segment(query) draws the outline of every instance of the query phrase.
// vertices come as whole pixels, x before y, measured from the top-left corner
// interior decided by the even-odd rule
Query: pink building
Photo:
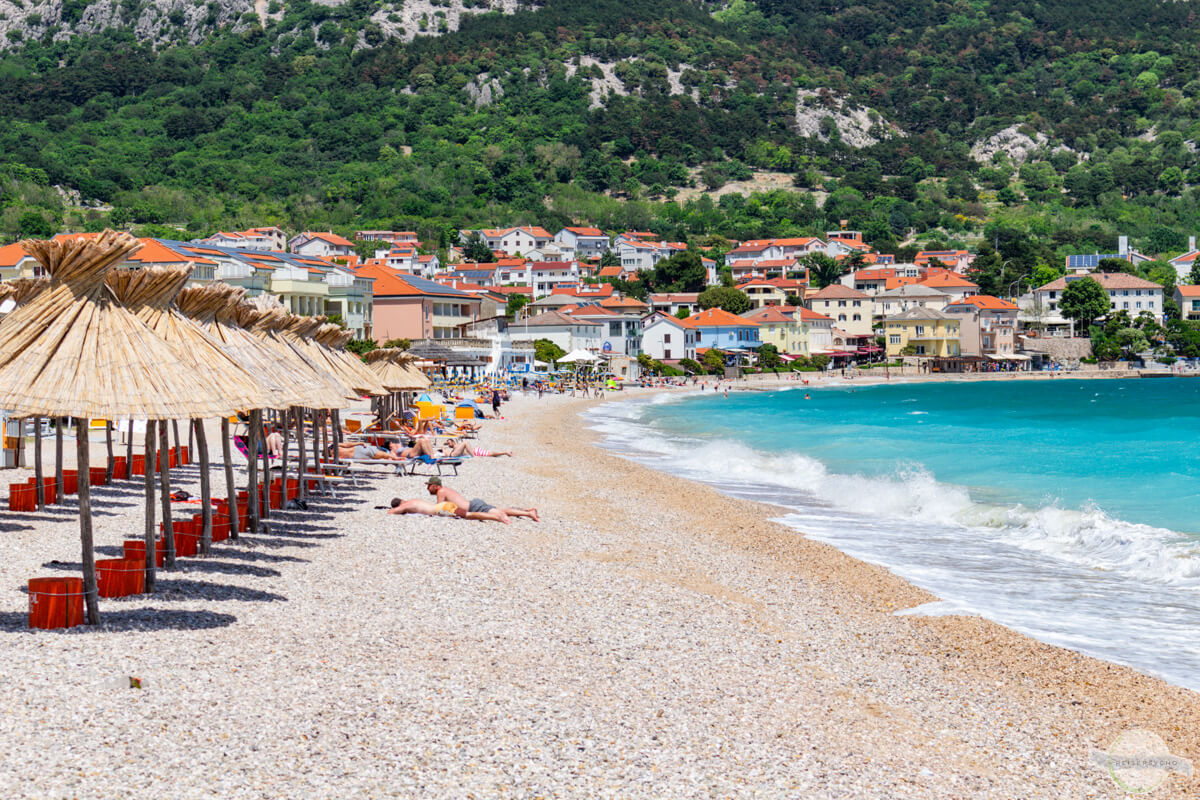
[[[358,269],[357,274],[361,277],[374,279],[374,338],[381,343],[390,339],[401,338],[413,339],[456,338],[462,336],[462,327],[480,319],[481,300],[479,296],[383,266],[371,264]]]

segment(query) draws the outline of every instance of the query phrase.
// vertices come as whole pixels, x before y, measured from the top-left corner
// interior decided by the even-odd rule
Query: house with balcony
[[[685,321],[677,319],[672,315],[656,311],[642,321],[641,340],[642,351],[653,359],[665,362],[677,362],[682,359],[696,359],[696,349],[699,333]]]
[[[32,256],[17,242],[0,248],[0,281],[24,278],[42,277],[45,273],[44,269],[38,261]]]
[[[890,358],[900,357],[910,345],[912,354],[918,356],[948,358],[960,356],[960,318],[937,309],[920,306],[915,306],[884,318],[884,333],[886,337],[886,354]]]
[[[759,335],[759,326],[755,323],[719,308],[713,308],[698,312],[687,319],[688,324],[698,331],[697,348],[719,349],[724,351],[753,350],[762,344]]]
[[[581,279],[580,266],[578,261],[559,262],[555,261],[535,261],[528,265],[529,284],[533,290],[533,297],[538,298],[543,297],[553,292],[556,287],[566,285],[578,285]]]
[[[1162,285],[1125,273],[1095,273],[1064,276],[1035,289],[1027,312],[1023,304],[1022,320],[1028,315],[1037,315],[1037,325],[1052,329],[1072,327],[1071,322],[1063,317],[1059,308],[1063,293],[1068,285],[1074,281],[1090,279],[1098,282],[1108,297],[1112,311],[1125,310],[1134,318],[1144,312],[1151,314],[1157,321],[1161,321],[1164,310]]]
[[[956,272],[935,268],[927,271],[925,275],[916,283],[919,285],[939,289],[947,294],[951,300],[957,301],[978,293],[979,286]]]
[[[356,338],[361,339],[373,338],[373,289],[374,279],[360,275],[350,269],[334,267],[327,272],[324,280],[328,287],[328,293],[325,303],[325,315],[339,315],[345,328],[353,332]]]
[[[740,316],[758,326],[761,343],[774,345],[779,352],[790,355],[807,354],[808,344],[802,322],[795,313],[796,307],[791,306],[769,305],[744,312]]]
[[[416,246],[418,242],[418,234],[412,231],[362,230],[355,232],[354,238],[358,241],[371,241],[392,244],[399,244],[404,243]]]
[[[306,231],[292,238],[288,243],[288,250],[298,255],[328,258],[353,254],[355,250],[355,244],[344,237],[328,232],[316,232]]]
[[[914,258],[914,263],[919,266],[926,267],[940,265],[955,272],[964,273],[973,261],[973,257],[968,250],[924,250],[918,252]]]
[[[536,226],[519,226],[510,228],[470,230],[462,231],[463,240],[474,234],[478,234],[492,251],[511,256],[519,256],[543,247],[550,243],[554,237],[543,228]]]
[[[574,259],[587,259],[600,257],[610,249],[610,238],[599,229],[592,227],[572,227],[568,226],[559,231],[554,238],[565,250],[573,254],[567,257]]]
[[[417,276],[376,265],[368,265],[357,270],[360,277],[373,279],[373,307],[374,337],[380,341],[397,338],[420,339],[458,338],[463,327],[481,318],[481,299],[476,295]]]
[[[993,360],[1027,360],[1026,356],[1017,355],[1016,328],[1019,309],[1015,303],[988,295],[974,295],[948,304],[944,309],[945,313],[959,320],[959,332],[960,352],[962,356],[976,356]]]
[[[873,334],[873,322],[875,303],[870,295],[847,286],[834,283],[808,296],[806,305],[812,310],[831,318],[836,326],[851,338],[870,338]]]
[[[220,232],[204,239],[198,240],[199,244],[207,244],[235,248],[268,251],[286,249],[288,240],[285,232],[279,228],[271,226],[254,228],[237,232]]]
[[[738,284],[736,288],[746,294],[750,300],[753,308],[759,308],[770,305],[780,306],[789,304],[789,297],[796,298],[798,303],[803,299],[807,286],[807,281],[779,277],[773,278],[755,277]]]
[[[941,309],[955,298],[943,290],[915,283],[910,283],[882,292],[874,298],[876,313],[886,317],[890,317],[910,309],[918,307]]]
[[[514,341],[533,342],[539,339],[548,339],[568,353],[576,349],[582,349],[594,353],[600,353],[606,326],[574,317],[559,311],[545,311],[511,324],[508,328],[509,337]]]
[[[604,354],[626,355],[635,357],[642,352],[642,315],[609,308],[595,304],[564,308],[563,313],[575,319],[581,320],[601,326],[601,335],[600,352]]]

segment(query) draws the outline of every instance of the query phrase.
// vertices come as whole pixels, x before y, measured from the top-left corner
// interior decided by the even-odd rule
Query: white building
[[[874,314],[889,317],[910,309],[920,307],[940,310],[951,301],[958,299],[939,289],[919,284],[906,284],[893,289],[879,293],[874,299]]]
[[[565,249],[574,252],[571,258],[584,259],[601,256],[610,249],[610,238],[597,228],[587,227],[565,227],[555,235],[555,241],[560,243]]]
[[[355,245],[351,241],[330,232],[304,232],[294,237],[288,242],[289,250],[295,254],[325,258],[342,255],[349,255],[355,253]]]
[[[1069,321],[1063,318],[1059,307],[1063,293],[1069,284],[1079,280],[1092,279],[1098,282],[1109,298],[1112,311],[1127,311],[1132,319],[1144,312],[1151,314],[1156,320],[1161,322],[1163,313],[1163,290],[1160,285],[1125,273],[1092,273],[1088,275],[1069,275],[1034,289],[1032,303],[1021,303],[1021,321],[1025,322],[1032,317],[1039,324],[1050,327],[1068,325]],[[1086,331],[1078,331],[1076,335],[1086,335]]]
[[[695,360],[698,335],[696,330],[677,318],[663,313],[653,313],[642,321],[641,344],[642,351],[655,360],[666,361],[677,361],[685,358]]]
[[[597,353],[601,351],[605,327],[599,324],[577,319],[557,311],[546,311],[510,325],[507,332],[513,341],[535,341],[539,339],[548,339],[567,352],[577,349],[581,349]]]
[[[511,256],[518,256],[543,247],[553,240],[552,235],[542,227],[533,226],[531,227],[515,227],[499,229],[484,229],[477,231],[463,231],[464,238],[474,233],[478,233],[486,243],[491,250]]]
[[[808,304],[810,309],[833,319],[835,325],[851,337],[871,336],[875,302],[868,294],[840,284],[831,284],[808,297]]]
[[[544,261],[529,263],[527,270],[527,278],[523,285],[530,285],[533,290],[533,297],[537,299],[550,294],[556,286],[567,284],[578,284],[581,278],[579,261],[562,262]]]

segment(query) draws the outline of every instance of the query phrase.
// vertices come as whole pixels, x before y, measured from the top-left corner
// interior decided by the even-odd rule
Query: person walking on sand
[[[429,493],[435,496],[439,503],[450,502],[458,508],[457,514],[468,519],[489,520],[511,524],[511,517],[527,517],[536,522],[540,521],[536,508],[498,508],[479,498],[468,500],[460,493],[443,485],[441,478],[435,476],[428,479],[426,486]]]
[[[493,408],[494,416],[498,417],[501,400],[500,393],[498,388],[493,388],[491,399],[491,404]]]

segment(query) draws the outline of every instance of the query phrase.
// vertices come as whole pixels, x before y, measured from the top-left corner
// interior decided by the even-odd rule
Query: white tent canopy
[[[592,362],[596,360],[596,356],[582,349],[577,349],[556,360],[559,363]]]

